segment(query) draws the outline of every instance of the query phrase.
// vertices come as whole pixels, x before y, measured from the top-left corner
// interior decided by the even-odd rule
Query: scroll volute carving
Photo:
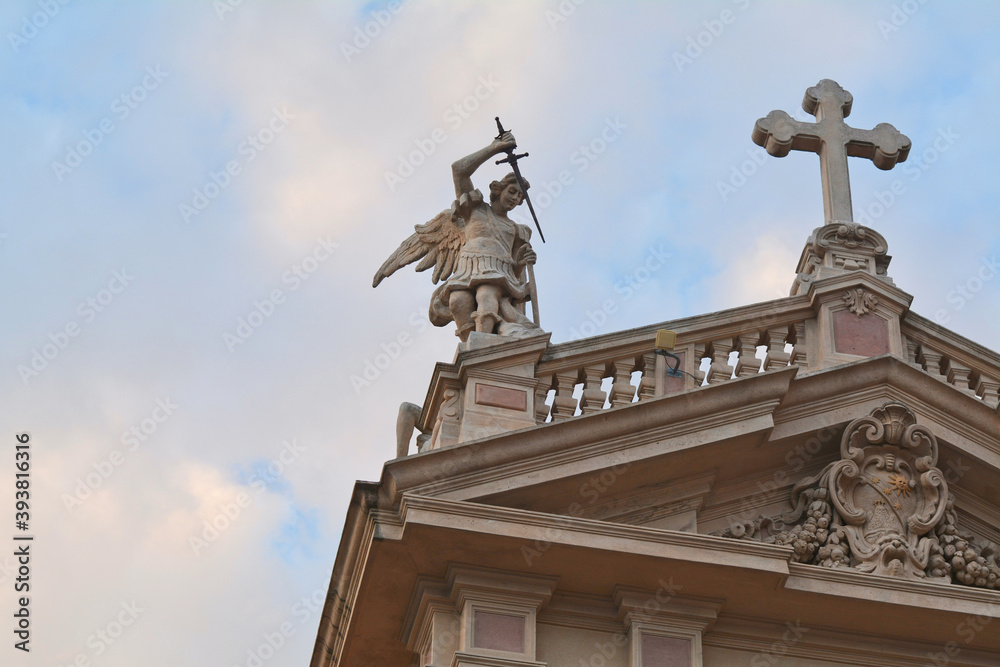
[[[944,474],[937,466],[939,451],[937,440],[930,430],[917,424],[914,414],[903,403],[889,402],[847,425],[841,441],[840,460],[829,463],[819,474],[801,479],[791,489],[791,510],[781,515],[742,521],[716,533],[728,537],[792,546],[794,562],[921,580],[935,580],[991,589],[1000,588],[1000,555],[995,545],[979,539],[958,525],[958,516]]]
[[[914,416],[904,404],[889,403],[874,411],[870,417],[857,419],[849,425],[841,444],[841,459],[829,469],[827,485],[830,499],[843,524],[843,530],[858,570],[879,574],[923,578],[927,569],[934,540],[926,536],[941,522],[947,507],[948,489],[944,474],[937,468],[938,448],[935,436],[925,427],[918,425]]]

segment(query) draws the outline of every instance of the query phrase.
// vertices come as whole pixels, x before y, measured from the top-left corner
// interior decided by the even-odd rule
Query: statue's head
[[[521,190],[516,177],[512,171],[506,175],[500,181],[493,181],[490,185],[490,203],[494,205],[512,186],[513,190],[509,194],[517,193],[517,197],[511,209],[524,201],[524,194]],[[524,182],[525,189],[530,188],[530,185],[526,179]]]

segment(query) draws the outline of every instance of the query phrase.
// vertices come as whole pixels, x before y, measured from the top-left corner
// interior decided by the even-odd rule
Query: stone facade
[[[422,406],[405,408],[400,453],[407,453],[409,430],[419,429],[418,452],[387,461],[378,482],[358,482],[348,512],[311,667],[531,667],[1000,666],[1000,413],[1000,356],[910,311],[911,298],[888,278],[887,242],[879,233],[849,221],[849,194],[832,192],[847,176],[825,174],[828,220],[808,238],[787,298],[556,345],[544,334],[514,339],[475,331],[460,345],[452,363],[438,363]],[[883,163],[905,159],[909,141],[881,125],[874,131],[844,134],[847,150]],[[773,153],[813,149],[811,124],[782,129],[780,115],[770,114],[755,135]],[[848,93],[823,81],[805,97],[812,110],[835,103],[840,124],[851,108]],[[676,373],[653,344],[660,329],[675,331]]]
[[[387,462],[379,483],[359,483],[349,511],[312,665],[467,666],[886,665],[1000,665],[1000,636],[991,623],[1000,616],[996,543],[1000,543],[1000,357],[908,310],[912,298],[878,272],[878,260],[826,266],[813,279],[795,281],[791,297],[554,346],[546,336],[505,341],[478,335],[460,345],[453,363],[437,365],[416,426],[429,435],[421,452]],[[674,329],[682,377],[672,377],[653,344],[657,329]],[[859,260],[884,257],[884,243],[854,249]],[[807,244],[806,257],[825,234],[820,227]]]

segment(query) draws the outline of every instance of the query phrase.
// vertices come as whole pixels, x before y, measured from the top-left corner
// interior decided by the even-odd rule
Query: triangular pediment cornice
[[[1000,474],[1000,419],[989,405],[889,354],[811,373],[792,367],[673,394],[559,422],[553,422],[391,461],[383,471],[383,490],[394,505],[405,491],[453,499],[474,500],[521,488],[553,483],[561,479],[695,448],[710,448],[723,442],[739,440],[759,445],[793,440],[824,426],[844,425],[888,400],[904,402],[951,448]],[[707,458],[703,473],[720,464]]]

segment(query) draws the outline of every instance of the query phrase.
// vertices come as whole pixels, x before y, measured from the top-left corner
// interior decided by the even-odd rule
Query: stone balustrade
[[[618,355],[608,358],[605,350],[600,351],[580,366],[543,362],[539,365],[536,377],[539,382],[536,392],[535,417],[537,423],[543,423],[551,417],[551,421],[561,421],[579,414],[587,414],[608,408],[631,404],[636,401],[647,400],[655,396],[655,379],[656,357],[650,340],[648,351],[638,354],[624,350]],[[550,405],[545,403],[550,394],[554,394]],[[638,382],[633,382],[633,376],[637,373]]]
[[[658,325],[551,346],[536,367],[535,422],[560,421],[707,384],[715,384],[792,365],[809,367],[809,355],[806,343],[806,321],[812,314],[807,301],[797,296],[748,307],[663,323]],[[675,363],[657,354],[654,348],[655,331],[662,328],[678,332],[674,352],[680,359],[678,376],[669,375],[667,368]]]
[[[881,289],[879,298],[870,300],[877,310],[865,313],[848,311],[841,283],[817,294],[803,294],[719,312],[552,345],[546,336],[503,342],[488,341],[461,348],[453,364],[438,364],[418,425],[430,450],[550,422],[558,422],[706,385],[713,385],[793,366],[800,367],[800,374],[817,372],[870,357],[889,353],[996,409],[1000,398],[1000,356],[906,309],[909,297],[868,279],[865,289]],[[656,330],[669,329],[677,333],[673,352],[680,360],[677,374],[668,373],[668,359],[655,351]],[[881,337],[879,345],[868,343]],[[836,277],[827,282],[845,281]]]
[[[997,407],[1000,402],[1000,355],[963,338],[925,318],[909,313],[903,323],[902,330],[906,345],[907,359],[910,364],[971,396],[979,398],[992,407]]]

